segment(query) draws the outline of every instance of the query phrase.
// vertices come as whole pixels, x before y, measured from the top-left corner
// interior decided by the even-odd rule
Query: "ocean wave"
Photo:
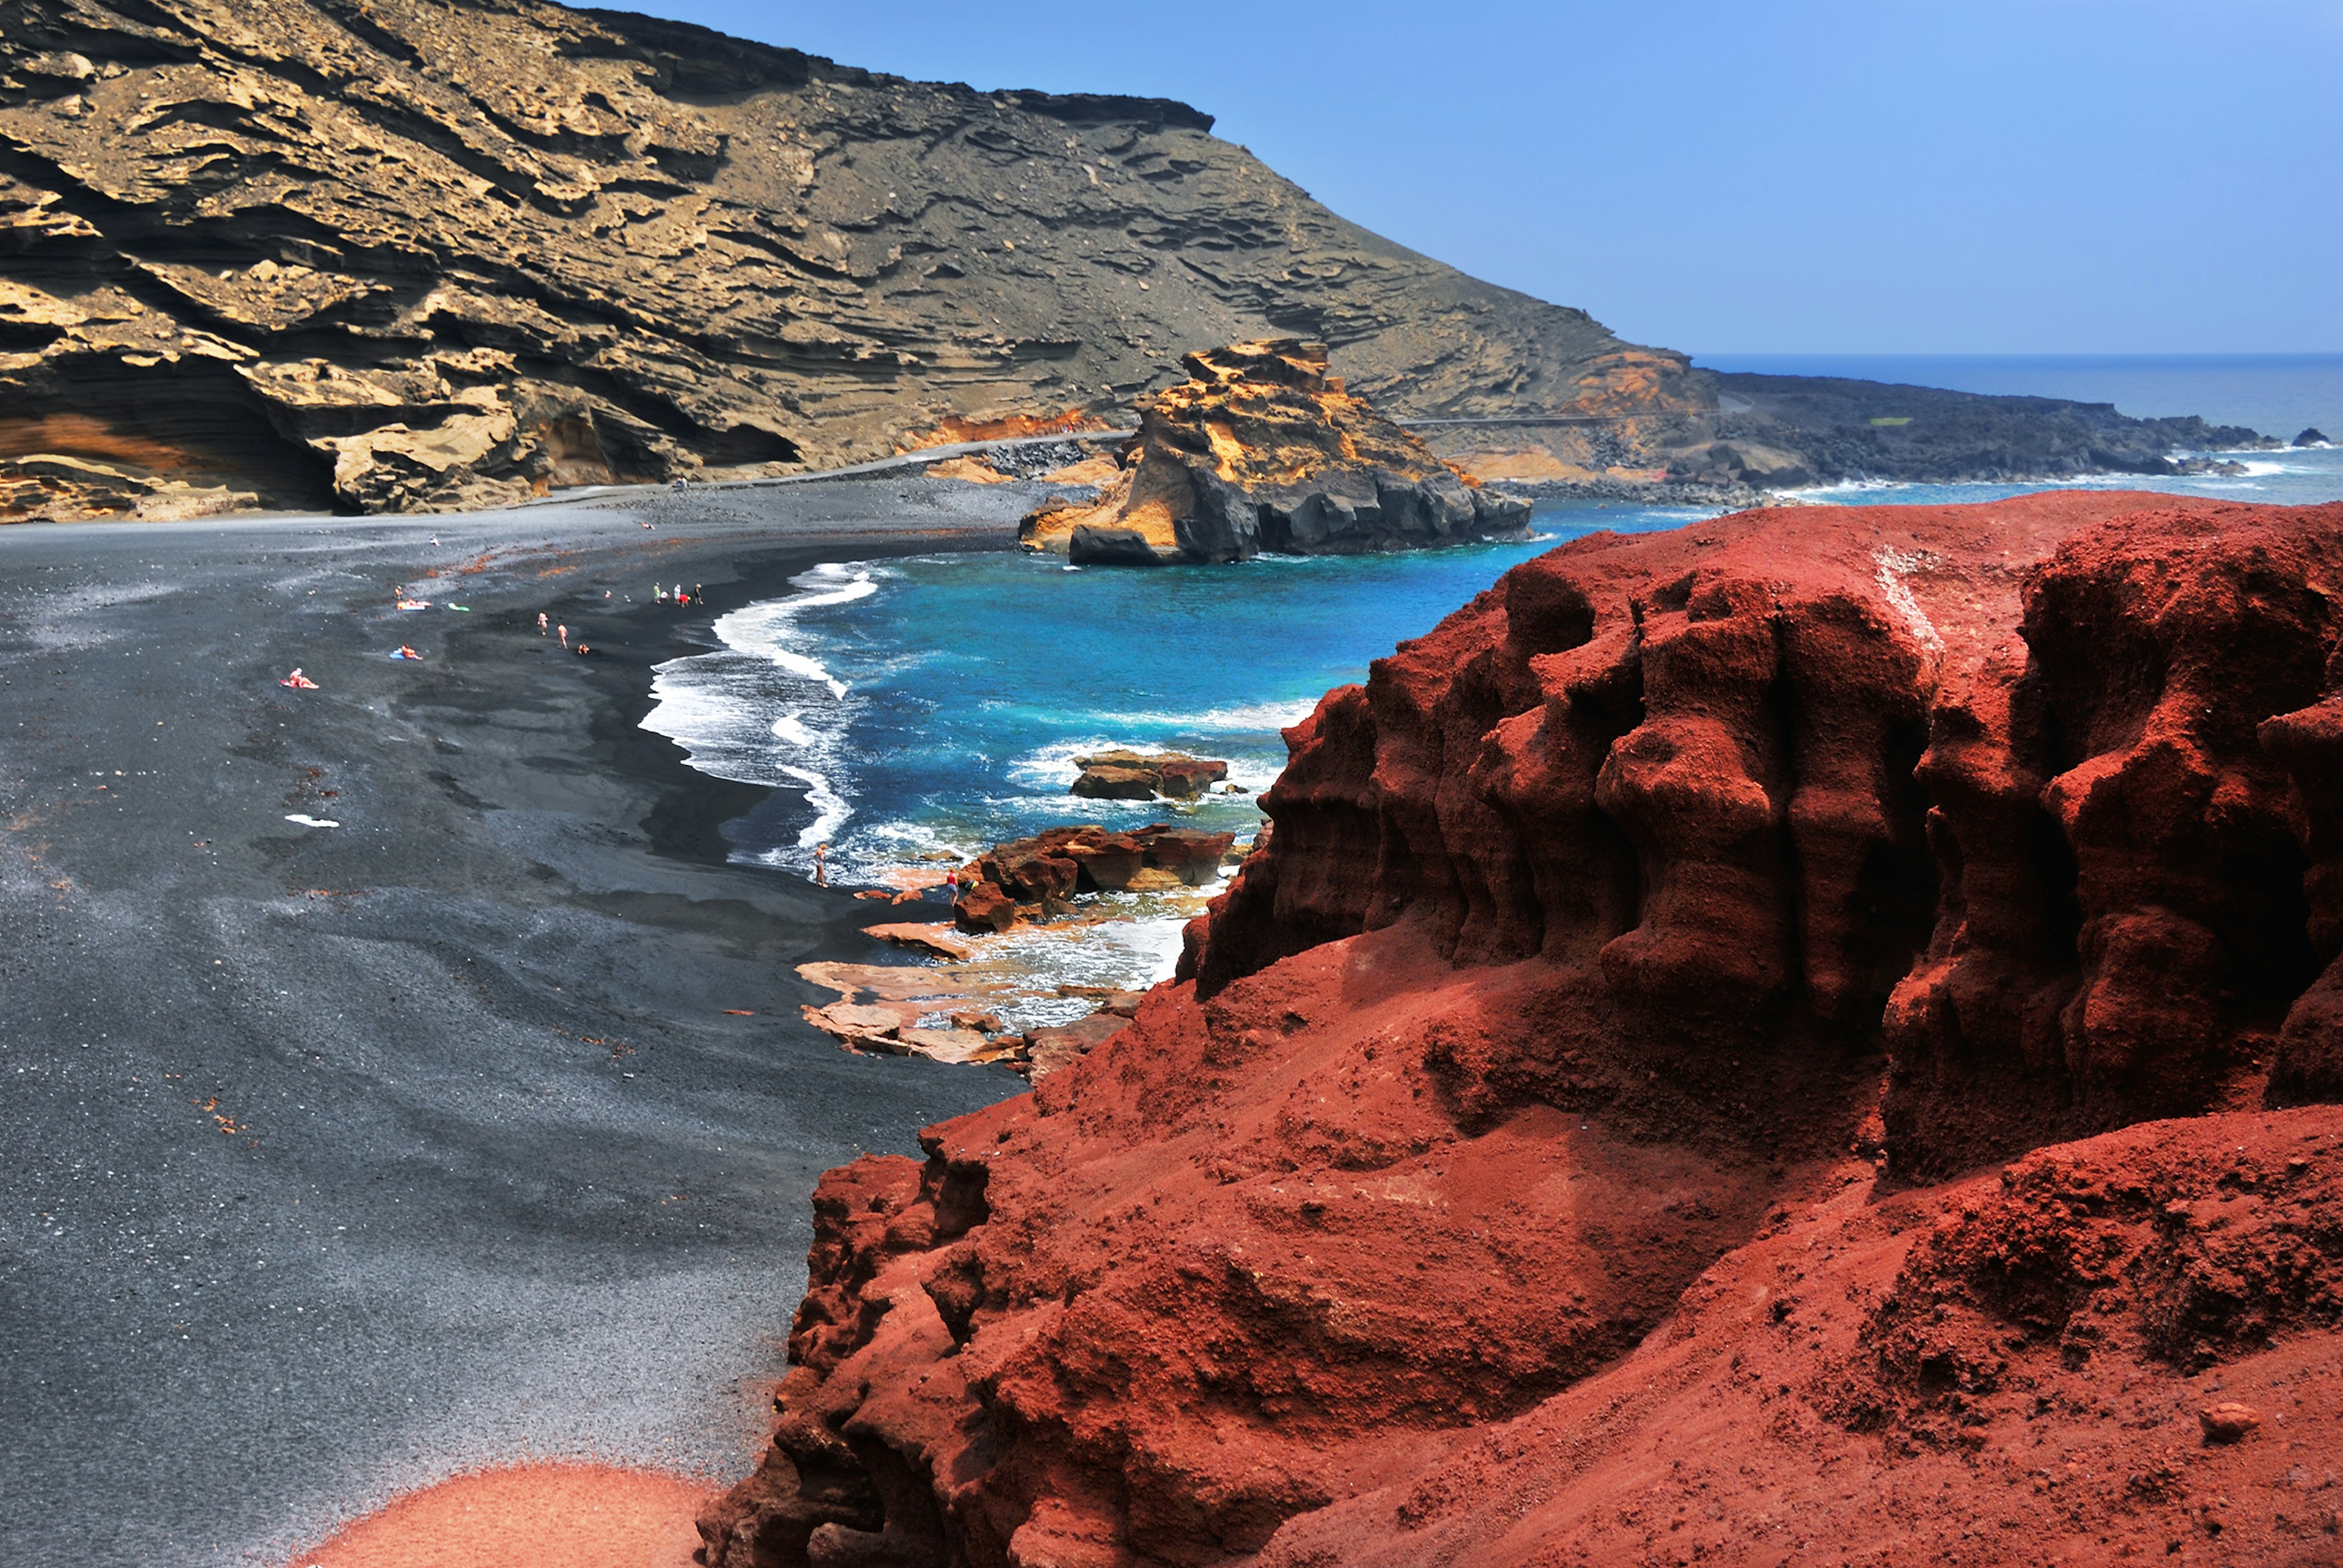
[[[1315,696],[1304,699],[1262,702],[1188,712],[1139,711],[1111,715],[1091,715],[1095,719],[1110,719],[1113,721],[1182,731],[1210,733],[1232,731],[1280,731],[1307,719],[1315,710],[1322,698]]]
[[[728,613],[714,623],[720,650],[667,661],[653,668],[652,707],[641,725],[680,744],[691,767],[712,776],[774,788],[802,789],[814,817],[793,845],[755,858],[794,866],[805,864],[812,848],[836,836],[854,814],[851,760],[846,736],[863,702],[821,656],[820,634],[799,623],[804,613],[858,602],[880,593],[884,572],[858,563],[823,563],[790,579],[795,594]]]
[[[783,763],[779,771],[807,785],[807,800],[819,811],[816,819],[800,832],[797,845],[800,850],[809,850],[825,842],[854,815],[851,805],[834,790],[828,778],[812,770]]]

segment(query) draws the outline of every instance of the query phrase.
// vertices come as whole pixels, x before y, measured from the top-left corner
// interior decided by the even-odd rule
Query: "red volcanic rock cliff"
[[[773,1450],[700,1521],[710,1564],[1268,1564],[2102,1559],[2331,1563],[2343,1499],[2330,1459],[2343,1408],[2343,697],[2336,609],[2343,508],[2256,508],[2132,495],[2060,495],[1976,508],[1815,508],[1743,514],[1663,536],[1594,536],[1527,564],[1288,732],[1292,763],[1265,802],[1274,826],[1131,1027],[1025,1097],[930,1130],[927,1162],[869,1158],[825,1178]]]

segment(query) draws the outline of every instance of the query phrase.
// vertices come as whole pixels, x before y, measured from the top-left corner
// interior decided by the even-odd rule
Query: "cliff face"
[[[1019,537],[1031,548],[1064,550],[1072,562],[1140,565],[1242,561],[1261,553],[1349,554],[1443,545],[1521,531],[1529,521],[1529,503],[1471,487],[1420,442],[1329,375],[1325,346],[1286,339],[1236,345],[1182,357],[1191,379],[1142,401],[1139,430],[1118,475],[1090,505],[1044,507],[1025,518]]]
[[[1775,1563],[1798,1543],[1969,1555],[1977,1522],[2120,1557],[2217,1540],[2240,1561],[2314,1562],[2321,1503],[2232,1503],[2299,1483],[2284,1432],[2343,1416],[2330,1377],[2343,1318],[2337,1010],[2336,826],[2343,506],[2286,510],[2073,494],[1976,507],[1752,512],[1663,536],[1595,536],[1527,564],[1293,729],[1268,838],[1131,1026],[1019,1100],[929,1131],[929,1161],[869,1159],[828,1177],[774,1451],[701,1520],[710,1563],[1149,1564],[1704,1560]],[[1925,1183],[2015,1155],[2002,1174]]]
[[[1308,943],[1418,917],[1434,947],[1464,963],[1538,956],[1597,971],[1614,1003],[1669,1028],[1684,1016],[1844,1050],[1882,1030],[1893,1061],[1885,1114],[1901,1168],[1929,1171],[2127,1121],[2258,1100],[2266,1078],[2331,1082],[2307,1016],[2280,1041],[2291,1009],[2343,936],[2308,900],[2327,891],[2329,726],[2339,628],[2326,590],[2343,558],[2343,508],[2255,508],[2106,494],[2036,498],[1989,507],[1751,513],[1664,536],[1589,538],[1529,563],[1289,733],[1292,760],[1263,802],[1274,826],[1200,942],[1204,990]]]
[[[1667,385],[1683,380],[1682,357],[1629,350],[1584,315],[1483,285],[1346,223],[1210,130],[1210,117],[1174,102],[1009,93],[911,83],[649,18],[514,0],[22,0],[0,36],[0,515],[174,514],[259,503],[387,509],[502,501],[548,485],[732,473],[864,459],[950,429],[1098,423],[1170,379],[1180,350],[1284,330],[1329,342],[1359,387],[1417,415],[1569,403],[1630,358]]]

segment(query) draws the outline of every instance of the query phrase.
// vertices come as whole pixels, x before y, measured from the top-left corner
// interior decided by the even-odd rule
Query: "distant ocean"
[[[983,552],[824,565],[796,578],[791,595],[730,612],[708,628],[709,651],[660,666],[646,727],[679,742],[696,769],[775,790],[765,805],[730,827],[737,859],[803,877],[824,842],[835,880],[874,881],[890,870],[973,855],[993,842],[1066,821],[1130,826],[1167,819],[1249,837],[1261,820],[1248,796],[1218,796],[1190,810],[1081,799],[1068,793],[1077,755],[1114,745],[1225,758],[1246,791],[1266,788],[1285,759],[1280,729],[1304,717],[1327,688],[1364,678],[1369,661],[1432,627],[1514,564],[1594,529],[1660,530],[1714,514],[1704,510],[1547,503],[1535,513],[1536,540],[1369,558],[1272,558],[1216,568],[1069,570],[1060,558]],[[2194,412],[2290,437],[2308,424],[2343,435],[2343,356],[2318,360],[1735,359],[1727,366],[2091,398],[2143,415]],[[1092,913],[1122,917],[1078,943],[1025,938],[1035,970],[1091,983],[1141,984],[1168,974],[1192,900],[1112,896]],[[2288,504],[2343,498],[2343,449],[2241,453],[2247,475],[2151,480],[2125,476],[2055,487],[2131,487]],[[1837,504],[1982,500],[2054,487],[1863,485],[1809,491],[1810,499]],[[1047,1021],[1051,1004],[1041,1000],[1016,1021]]]
[[[2135,418],[2199,415],[2214,424],[2241,425],[2287,441],[2309,427],[2343,440],[2343,354],[2233,356],[1733,355],[1695,356],[1695,365],[1720,371],[1848,377],[1986,394],[2039,396],[2112,405]]]

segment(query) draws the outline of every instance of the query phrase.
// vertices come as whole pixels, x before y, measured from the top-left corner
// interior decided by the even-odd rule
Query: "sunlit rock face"
[[[1177,355],[1194,347],[1297,329],[1334,343],[1354,385],[1406,413],[1483,413],[1567,403],[1629,350],[1585,316],[1483,285],[1343,222],[1241,149],[1210,136],[1211,116],[1171,101],[1011,94],[909,82],[650,18],[512,0],[24,0],[0,33],[0,516],[184,515],[256,503],[392,510],[504,501],[554,485],[769,472],[867,458],[955,435],[1099,427],[1178,376]]]
[[[1529,519],[1527,502],[1479,489],[1330,373],[1324,345],[1285,339],[1237,344],[1182,357],[1191,378],[1141,401],[1139,430],[1118,475],[1088,504],[1046,505],[1024,518],[1020,538],[1031,548],[1065,551],[1072,564],[1226,563],[1263,553],[1350,554],[1430,547],[1520,534]]]

